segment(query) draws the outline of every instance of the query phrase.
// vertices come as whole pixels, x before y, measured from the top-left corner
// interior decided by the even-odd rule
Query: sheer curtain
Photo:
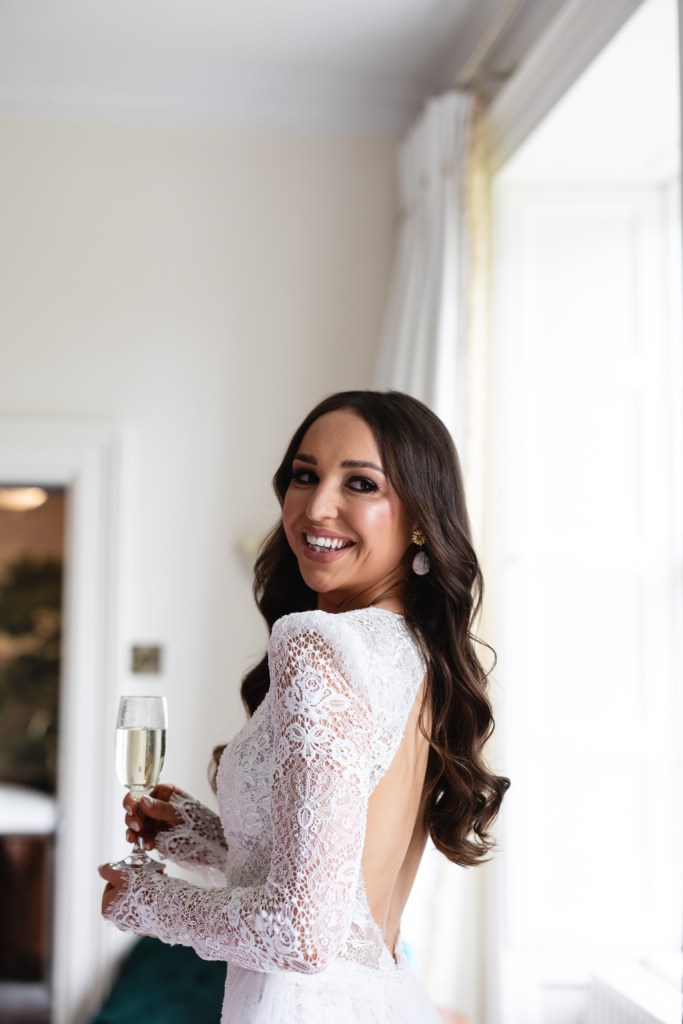
[[[398,164],[401,224],[376,373],[376,385],[407,391],[437,410],[457,439],[462,438],[461,365],[467,313],[463,298],[466,293],[468,264],[464,204],[464,184],[471,130],[473,102],[469,95],[454,93],[430,101],[400,149]]]
[[[400,149],[398,158],[401,222],[374,383],[376,387],[402,390],[422,400],[440,416],[453,434],[462,462],[476,544],[483,534],[486,370],[485,361],[486,172],[481,159],[479,108],[470,94],[450,93],[430,101]],[[404,918],[404,934],[413,963],[438,1005],[466,1014],[469,1024],[482,1024],[495,1018],[497,964],[496,917],[492,866],[465,870],[449,863],[430,846],[427,850]]]

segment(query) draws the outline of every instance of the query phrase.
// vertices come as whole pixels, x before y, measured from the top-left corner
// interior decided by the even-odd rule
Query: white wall
[[[166,776],[206,797],[206,767],[212,745],[229,737],[244,720],[237,689],[242,671],[263,649],[265,634],[251,597],[249,570],[234,548],[239,536],[263,534],[277,515],[269,481],[291,430],[314,402],[331,390],[368,386],[389,272],[395,223],[394,143],[383,140],[233,135],[212,130],[16,121],[0,120],[0,414],[105,420],[123,428],[116,676],[120,692],[167,692],[171,719]],[[168,664],[159,683],[128,675],[129,646],[139,640],[162,643]],[[105,750],[97,774],[113,773],[111,751]]]

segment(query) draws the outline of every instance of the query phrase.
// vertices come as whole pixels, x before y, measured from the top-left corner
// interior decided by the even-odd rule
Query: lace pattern
[[[207,885],[219,886],[225,883],[227,864],[227,845],[219,816],[196,799],[176,789],[171,796],[170,801],[181,820],[179,824],[159,832],[155,842],[156,848],[162,857],[190,870]]]
[[[401,617],[372,608],[338,615],[310,611],[287,616],[275,623],[269,646],[271,686],[265,702],[224,752],[218,775],[218,800],[228,848],[224,852],[227,885],[207,890],[161,874],[130,877],[128,888],[112,908],[111,919],[119,928],[191,945],[205,958],[226,960],[247,970],[317,973],[335,960],[367,968],[397,970],[368,908],[360,865],[369,796],[386,771],[399,744],[425,668]],[[196,857],[190,847],[195,809],[183,808],[188,824],[168,839],[169,856]],[[207,858],[211,860],[216,832],[200,816],[196,820],[209,839]]]

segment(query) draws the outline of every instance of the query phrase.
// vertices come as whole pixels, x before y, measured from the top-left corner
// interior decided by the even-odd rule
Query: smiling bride
[[[425,405],[401,393],[360,391],[333,394],[313,409],[294,434],[273,482],[282,508],[281,520],[263,544],[256,566],[255,595],[271,632],[267,653],[244,677],[241,693],[251,717],[239,734],[213,757],[219,816],[176,787],[159,785],[149,799],[125,798],[129,839],[139,836],[169,859],[202,873],[210,889],[159,873],[99,868],[104,880],[103,915],[119,929],[193,947],[204,958],[228,962],[222,1021],[230,1024],[436,1024],[440,1019],[405,962],[399,924],[428,836],[445,856],[459,865],[477,865],[493,847],[490,830],[509,781],[490,772],[481,752],[494,726],[485,676],[472,630],[481,599],[482,575],[472,546],[458,457],[445,426]]]

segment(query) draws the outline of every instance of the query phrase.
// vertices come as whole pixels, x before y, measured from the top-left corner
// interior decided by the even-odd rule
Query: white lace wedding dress
[[[438,1024],[438,1015],[407,966],[399,948],[393,958],[368,906],[361,866],[368,800],[395,755],[424,673],[424,664],[401,616],[370,608],[336,615],[314,611],[284,616],[273,628],[268,650],[271,685],[265,700],[222,755],[217,782],[220,818],[190,797],[173,796],[183,823],[159,837],[160,852],[179,863],[200,870],[215,887],[205,888],[161,874],[131,874],[128,888],[115,904],[109,918],[121,929],[158,936],[164,942],[191,945],[203,958],[228,961],[223,1024]]]

